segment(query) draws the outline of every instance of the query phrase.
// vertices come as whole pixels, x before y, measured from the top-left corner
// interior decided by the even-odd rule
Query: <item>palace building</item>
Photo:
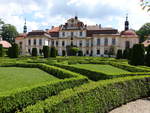
[[[75,17],[68,20],[67,21],[64,25],[61,25],[57,27],[53,27],[49,30],[34,30],[30,32],[27,33],[26,21],[25,24],[24,29],[24,33],[19,35],[20,36],[16,37],[15,42],[19,45],[21,54],[24,55],[30,54],[32,50],[32,48],[37,48],[39,54],[43,47],[43,46],[47,46],[52,47],[52,46],[56,47],[59,56],[60,55],[61,56],[64,50],[67,54],[67,47],[72,46],[78,47],[83,53],[83,55],[88,56],[104,56],[109,54],[109,52],[113,50],[116,53],[118,49],[122,49],[123,50],[126,48],[130,48],[135,44],[139,43],[139,39],[135,32],[133,30],[129,29],[129,24],[128,17],[126,17],[125,26],[125,27],[124,31],[120,32],[116,29],[113,28],[103,27],[100,25],[86,25],[82,22],[79,20],[77,16],[75,16]]]

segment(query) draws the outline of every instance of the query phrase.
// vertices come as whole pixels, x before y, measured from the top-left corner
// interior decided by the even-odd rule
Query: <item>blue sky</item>
[[[86,24],[91,25],[100,24],[104,27],[111,27],[119,29],[119,31],[123,30],[124,26],[125,17],[128,12],[130,23],[130,28],[137,30],[138,29],[145,23],[150,21],[150,13],[147,13],[144,9],[143,11],[140,5],[140,0],[0,0],[0,18],[1,18],[7,23],[8,23],[12,24],[16,26],[18,31],[20,32],[24,31],[22,30],[23,26],[25,17],[27,20],[28,31],[39,29],[50,29],[52,25],[53,26],[57,26],[66,22],[66,20],[77,15],[78,15],[79,19],[85,23]]]

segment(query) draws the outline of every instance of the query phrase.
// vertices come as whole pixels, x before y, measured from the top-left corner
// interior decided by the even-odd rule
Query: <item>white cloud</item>
[[[0,18],[1,18],[7,23],[8,23],[12,24],[16,26],[19,32],[23,32],[24,19],[26,16],[27,20],[27,25],[30,32],[33,29],[41,29],[50,28],[52,25],[57,26],[66,22],[69,17],[74,16],[75,16],[76,11],[81,20],[82,21],[86,24],[101,24],[105,27],[110,26],[117,28],[120,30],[124,30],[124,22],[126,13],[129,13],[130,27],[134,29],[139,29],[144,23],[149,22],[150,18],[150,14],[145,11],[143,11],[140,5],[140,0],[109,0],[41,0],[28,0],[30,1],[22,0],[0,0]]]

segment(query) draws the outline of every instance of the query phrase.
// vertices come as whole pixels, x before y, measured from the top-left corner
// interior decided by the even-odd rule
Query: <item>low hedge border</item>
[[[22,113],[105,113],[121,105],[137,99],[145,97],[150,96],[150,85],[148,85],[148,82],[150,82],[150,76],[140,76],[136,77],[130,77],[118,78],[110,80],[105,80],[100,82],[94,83],[89,83],[72,89],[68,89],[64,91],[63,91],[56,96],[53,96],[49,98],[44,101],[41,101],[35,104],[24,109]]]
[[[88,79],[85,77],[79,74],[74,73],[67,70],[62,69],[57,67],[51,66],[49,66],[45,64],[12,64],[14,63],[7,65],[6,64],[2,66],[9,67],[15,66],[18,67],[33,67],[33,68],[37,67],[46,71],[47,71],[52,74],[56,74],[54,75],[61,78],[66,78],[66,79],[62,80],[54,81],[56,82],[51,82],[51,81],[44,84],[40,84],[36,86],[32,87],[18,89],[7,92],[3,94],[2,92],[0,95],[0,112],[3,113],[11,113],[21,109],[29,105],[35,104],[37,101],[46,99],[47,97],[58,94],[59,92],[68,88],[72,88],[76,86],[79,86],[85,83],[88,83]],[[64,77],[60,77],[61,74]],[[71,78],[67,78],[65,77],[69,77]],[[52,72],[53,71],[55,72]]]
[[[68,70],[78,73],[79,73],[86,76],[90,79],[95,81],[109,79],[120,77],[131,76],[147,75],[150,75],[150,72],[138,72],[123,74],[116,74],[110,75],[102,73],[104,72],[94,71],[90,70],[81,68],[80,67],[76,67],[69,65],[55,64],[55,66],[56,66],[67,69]],[[115,66],[113,67],[117,67],[117,68],[119,67]],[[108,63],[107,65],[109,65]]]
[[[82,76],[82,75],[72,72],[68,70],[63,69],[58,67],[52,66],[46,64],[38,63],[10,63],[8,64],[1,64],[0,67],[17,67],[32,68],[38,68],[56,77],[62,79],[66,78],[77,77]]]

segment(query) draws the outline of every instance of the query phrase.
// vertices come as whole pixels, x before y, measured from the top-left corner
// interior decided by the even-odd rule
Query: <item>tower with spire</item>
[[[23,29],[23,33],[27,33],[27,29],[26,20],[25,18],[24,28]]]
[[[129,30],[129,24],[128,17],[128,13],[126,16],[125,27],[125,31],[128,30]]]

